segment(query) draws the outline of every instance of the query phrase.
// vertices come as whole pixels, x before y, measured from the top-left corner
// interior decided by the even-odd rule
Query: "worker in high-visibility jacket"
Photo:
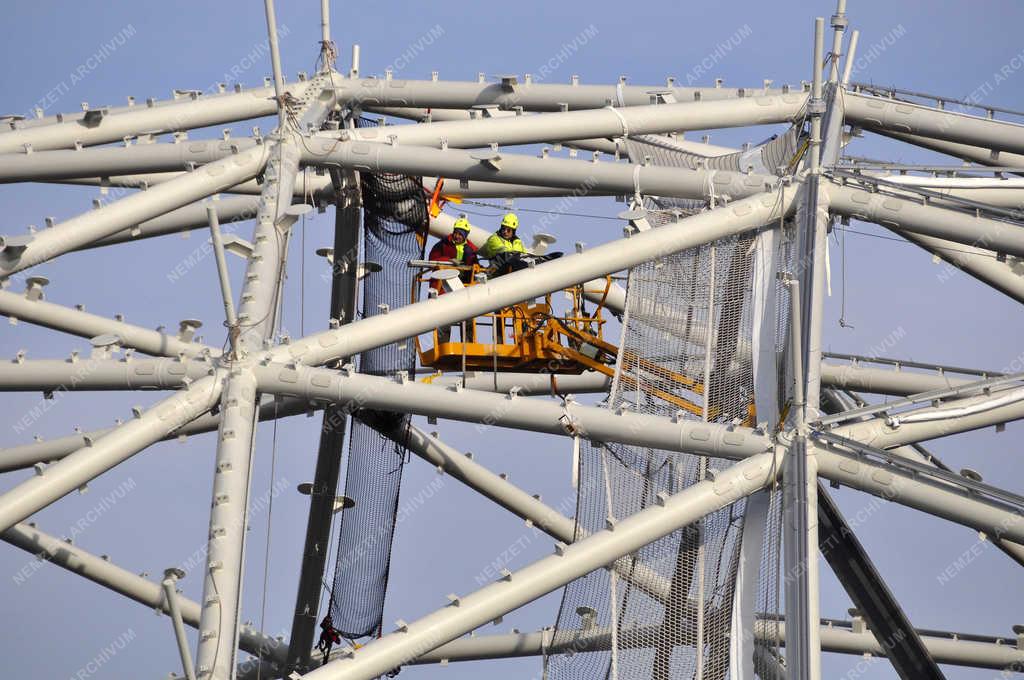
[[[450,262],[455,265],[468,267],[460,272],[460,279],[465,283],[470,283],[472,276],[472,266],[478,264],[477,248],[467,240],[471,230],[471,225],[465,217],[460,217],[454,223],[452,233],[436,243],[429,252],[428,259],[434,262]],[[438,341],[442,343],[450,342],[451,334],[451,328],[447,326],[437,329]],[[472,325],[469,321],[463,332],[465,341],[471,341],[472,335]],[[430,285],[440,294],[445,293],[440,280],[434,279]]]
[[[468,239],[471,227],[466,218],[461,217],[454,222],[452,233],[435,244],[431,249],[428,257],[430,261],[441,262],[451,262],[457,265],[471,266],[478,263],[477,249]],[[470,276],[466,275],[462,279],[468,282]]]
[[[560,257],[563,253],[557,252],[544,255],[535,255],[530,253],[516,234],[519,223],[518,217],[513,213],[507,213],[503,218],[497,232],[488,238],[484,245],[479,251],[479,256],[490,260],[493,275],[497,276],[526,268],[532,264],[542,262]]]
[[[516,234],[519,224],[518,217],[513,213],[507,213],[503,218],[497,232],[489,237],[479,252],[479,256],[490,260],[496,274],[501,274],[525,268],[527,264],[523,257],[529,255],[524,245]]]

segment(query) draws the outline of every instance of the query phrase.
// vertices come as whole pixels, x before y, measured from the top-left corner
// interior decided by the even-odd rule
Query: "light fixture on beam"
[[[336,513],[343,509],[351,508],[355,506],[355,501],[349,497],[344,495],[334,496],[334,503],[332,513]],[[299,493],[303,495],[312,496],[313,490],[313,484],[307,482],[298,484],[297,489]]]

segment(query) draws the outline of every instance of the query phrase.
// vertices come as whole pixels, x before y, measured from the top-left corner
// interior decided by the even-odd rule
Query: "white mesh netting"
[[[716,680],[730,677],[730,654],[736,580],[747,500],[722,509],[647,546],[616,566],[589,574],[567,586],[545,665],[545,677],[555,680],[607,678],[697,679]],[[616,376],[606,407],[625,408],[653,415],[748,425],[775,421],[755,416],[753,353],[755,349],[754,309],[755,247],[768,247],[779,269],[788,267],[792,250],[787,228],[766,242],[753,233],[728,238],[641,265],[629,271],[627,299]],[[608,520],[620,520],[653,504],[658,492],[676,493],[732,464],[726,460],[613,444],[588,443],[581,446],[577,516],[577,539],[604,528]],[[755,569],[753,605],[758,614],[757,643],[777,652],[781,595],[779,577],[781,493],[769,491],[758,521],[764,532],[755,555],[746,556]],[[695,210],[693,203],[645,199],[649,219],[654,229]],[[775,311],[756,341],[770,343],[779,373],[786,330],[786,316]],[[772,280],[778,310],[788,310],[785,288]],[[629,142],[631,155],[652,155],[645,145]],[[764,676],[764,655],[751,668]],[[756,634],[746,625],[743,634],[753,640]],[[664,149],[653,155],[666,165]],[[753,644],[742,647],[753,656]]]

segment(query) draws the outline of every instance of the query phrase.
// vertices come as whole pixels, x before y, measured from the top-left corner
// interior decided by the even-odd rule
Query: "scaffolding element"
[[[355,680],[394,675],[406,664],[542,654],[545,679],[819,680],[821,650],[887,656],[902,678],[941,678],[937,662],[1013,671],[1024,666],[1024,627],[1015,639],[915,630],[820,485],[826,479],[979,531],[1012,558],[1024,564],[1024,496],[946,467],[918,442],[1024,418],[1024,376],[1015,366],[1002,373],[823,352],[828,228],[835,217],[876,222],[1018,301],[1024,301],[1022,205],[1024,176],[1024,125],[995,118],[1017,111],[850,81],[858,33],[845,51],[846,1],[837,0],[831,48],[825,59],[823,18],[816,21],[812,81],[798,88],[749,88],[607,85],[537,83],[515,74],[468,82],[361,77],[357,44],[347,76],[336,71],[328,0],[321,0],[316,72],[289,85],[283,79],[273,0],[264,0],[274,87],[213,93],[175,89],[174,99],[26,119],[0,116],[0,182],[43,182],[140,191],[44,229],[0,237],[0,315],[90,339],[92,356],[28,359],[24,349],[0,367],[0,391],[176,390],[117,426],[0,450],[0,471],[36,469],[0,496],[0,530],[3,540],[169,616],[187,680],[296,677]],[[23,523],[27,518],[157,441],[218,431],[202,601],[179,597],[177,568],[156,584]],[[402,467],[407,450],[555,538],[555,553],[408,625],[385,636],[382,621]],[[45,300],[49,280],[33,268],[66,254],[210,226],[228,333],[204,344],[196,318],[151,330]],[[410,284],[427,236],[450,234],[455,219],[437,208],[475,197],[539,198],[616,196],[627,202],[625,237],[504,276],[474,269],[460,289],[410,302]],[[290,644],[239,624],[256,423],[325,408]],[[571,519],[412,424],[416,415],[551,434],[572,447],[579,506]],[[311,206],[338,202],[328,329],[291,341],[278,336],[292,226]],[[863,130],[978,163],[970,166],[908,166],[842,154]],[[557,625],[538,633],[456,639],[566,584]],[[818,617],[818,545],[835,544],[826,556],[864,615],[846,623]],[[354,413],[346,489],[357,501],[342,514],[333,589],[322,597],[347,417]],[[419,336],[460,325],[462,350],[492,322],[491,355],[415,354]],[[682,138],[685,131],[766,125],[780,126],[767,141],[734,150]],[[343,634],[381,639],[342,647],[314,671],[309,648],[324,608]],[[267,136],[191,140],[186,131],[276,114],[279,127]],[[247,265],[237,304],[229,289],[225,250],[241,255]],[[900,396],[872,407],[851,394],[824,391],[834,415],[821,413],[824,386]],[[219,223],[256,218],[251,242],[220,234]],[[569,159],[509,153],[511,146],[569,146]],[[398,126],[361,119],[366,110],[418,122]],[[572,391],[608,393],[600,406],[577,403]],[[417,361],[448,372],[416,381]],[[184,624],[200,629],[193,665]],[[516,327],[517,348],[504,347],[505,324]],[[479,246],[491,233],[474,226],[468,239]],[[987,117],[945,110],[947,103],[973,108]],[[358,241],[359,207],[366,209],[365,242]],[[580,148],[595,152],[591,163],[575,159]],[[361,285],[362,319],[353,318]],[[256,657],[238,664],[239,648]]]

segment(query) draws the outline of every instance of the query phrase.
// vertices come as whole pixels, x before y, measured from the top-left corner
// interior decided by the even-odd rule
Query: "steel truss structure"
[[[0,496],[2,540],[171,616],[186,678],[297,677],[325,680],[368,680],[410,664],[616,649],[619,633],[594,625],[562,639],[566,631],[462,638],[479,627],[604,566],[660,602],[679,597],[673,586],[634,558],[643,547],[767,487],[784,488],[785,618],[751,620],[752,639],[781,636],[786,656],[758,666],[763,677],[819,679],[821,650],[885,656],[902,678],[943,677],[937,663],[1012,670],[1024,669],[1024,640],[915,630],[821,483],[850,487],[982,532],[1012,558],[1024,565],[1024,497],[949,470],[919,443],[1024,418],[1024,376],[823,353],[822,332],[826,236],[834,219],[879,223],[1018,302],[1024,302],[1024,226],[1011,208],[1024,204],[1024,185],[1004,175],[1024,172],[1024,125],[919,103],[849,82],[857,35],[847,41],[846,0],[839,0],[828,50],[824,19],[816,20],[811,82],[805,88],[704,88],[537,84],[509,76],[496,83],[359,78],[358,49],[349,74],[336,71],[327,0],[322,0],[322,71],[300,82],[284,83],[278,54],[273,1],[265,1],[274,69],[274,87],[6,122],[0,134],[0,182],[46,182],[146,188],[117,201],[32,234],[0,237],[0,314],[93,341],[94,356],[69,361],[19,358],[0,365],[0,390],[51,393],[56,390],[167,390],[170,395],[119,426],[0,450],[0,472],[34,467],[37,474]],[[790,294],[788,417],[776,428],[674,418],[545,399],[554,376],[510,373],[443,376],[431,382],[360,374],[350,362],[364,352],[581,283],[611,311],[625,312],[628,292],[605,278],[657,259],[793,219],[799,233],[798,265],[780,274]],[[398,173],[477,197],[563,196],[584,185],[594,195],[698,201],[704,208],[652,229],[636,211],[625,216],[626,237],[448,294],[354,321],[357,266],[336,260],[329,330],[281,343],[276,326],[291,232],[309,197],[338,209],[335,253],[358,250],[359,174]],[[309,659],[339,474],[337,452],[352,414],[461,483],[556,539],[555,553],[364,645],[337,649],[323,667]],[[175,569],[155,583],[43,532],[28,521],[32,515],[163,439],[217,431],[217,446],[202,600],[180,597]],[[731,465],[597,532],[582,535],[574,521],[429,433],[368,418],[373,410],[418,415],[734,461]],[[174,336],[48,301],[34,268],[66,253],[208,228],[218,260],[228,336],[224,349],[199,343],[188,320]],[[326,413],[307,536],[290,645],[240,623],[239,612],[255,429],[259,422],[324,409]],[[756,161],[733,169],[713,163],[734,151],[691,143],[677,132],[790,123],[805,135],[806,151],[776,173]],[[860,131],[874,132],[977,163],[949,176],[845,159],[842,146]],[[277,114],[279,125],[270,135],[245,139],[133,143],[137,139]],[[850,622],[821,620],[818,610],[818,545],[861,612]],[[692,169],[626,161],[625,145],[636,140],[703,157]],[[553,143],[595,152],[594,161],[517,155],[508,146]],[[562,392],[606,394],[613,381],[602,374],[556,376]],[[234,299],[225,268],[225,250],[245,257],[244,287]],[[357,128],[350,122],[363,111],[413,120],[416,124]],[[220,235],[219,224],[254,220],[251,241]],[[449,234],[453,219],[442,213],[429,223],[433,235]],[[296,182],[306,166],[325,170],[311,189]],[[851,391],[898,397],[879,406],[865,403]],[[183,625],[199,629],[198,649],[189,649]],[[764,657],[765,649],[754,644],[739,650]],[[240,664],[238,649],[257,658]],[[488,235],[474,227],[474,243]]]

